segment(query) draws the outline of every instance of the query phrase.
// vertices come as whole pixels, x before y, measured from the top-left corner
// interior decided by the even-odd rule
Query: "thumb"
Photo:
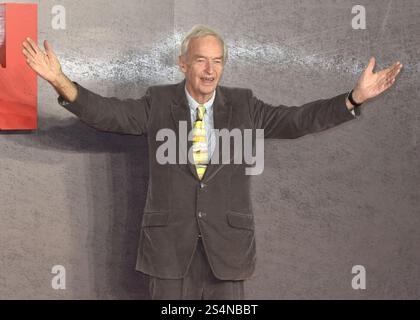
[[[52,47],[47,40],[44,40],[44,47],[46,51],[46,52],[49,56],[53,56],[55,55],[53,51]]]
[[[374,57],[371,57],[367,66],[366,71],[372,73],[373,73],[373,70],[375,66],[375,62],[376,62]]]

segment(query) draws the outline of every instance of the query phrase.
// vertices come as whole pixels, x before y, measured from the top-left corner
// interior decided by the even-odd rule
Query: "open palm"
[[[380,71],[376,73],[372,72],[375,66],[375,59],[373,56],[369,61],[368,65],[361,75],[354,90],[354,99],[358,102],[362,103],[366,100],[377,96],[389,88],[395,81],[395,79],[402,67],[402,63],[398,62],[395,63],[388,68]]]
[[[28,37],[23,43],[23,54],[25,55],[27,64],[39,75],[46,80],[53,83],[61,72],[61,66],[57,57],[53,51],[51,46],[45,39],[44,44],[45,52],[41,50],[33,40]]]

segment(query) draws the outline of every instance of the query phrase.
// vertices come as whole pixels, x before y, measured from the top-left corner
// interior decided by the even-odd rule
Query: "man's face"
[[[179,56],[179,64],[181,69],[185,76],[187,88],[190,94],[197,100],[208,99],[212,94],[222,76],[224,66],[223,55],[223,44],[215,37],[210,35],[200,38],[193,38],[190,42],[187,57]]]

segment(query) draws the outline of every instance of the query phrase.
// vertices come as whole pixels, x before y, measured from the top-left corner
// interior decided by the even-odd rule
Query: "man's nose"
[[[205,69],[208,73],[212,73],[213,71],[213,63],[210,61],[209,60],[206,64],[206,68]]]

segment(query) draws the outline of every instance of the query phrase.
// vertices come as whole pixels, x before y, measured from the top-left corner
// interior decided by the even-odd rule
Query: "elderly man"
[[[86,124],[99,130],[124,134],[147,135],[150,159],[150,176],[141,229],[137,265],[136,269],[150,275],[150,294],[153,299],[244,299],[244,280],[250,278],[255,268],[256,257],[253,213],[249,193],[249,177],[246,173],[247,164],[215,163],[209,161],[216,149],[214,129],[264,130],[264,138],[291,139],[327,129],[353,119],[360,113],[359,106],[367,100],[380,94],[392,85],[402,66],[399,62],[382,71],[374,73],[375,61],[372,57],[353,90],[328,99],[315,101],[298,107],[272,106],[256,98],[250,89],[232,88],[219,85],[227,58],[227,47],[224,40],[214,29],[197,24],[186,36],[182,43],[178,64],[185,77],[181,83],[169,85],[151,86],[141,98],[124,100],[102,97],[73,82],[62,72],[60,64],[50,45],[44,41],[45,53],[29,38],[23,44],[23,52],[30,67],[55,88],[59,95],[59,103],[82,120]],[[173,165],[158,163],[156,154],[161,143],[157,136],[160,129],[172,129],[177,135],[177,147],[186,146],[192,151],[192,161]],[[192,138],[184,142],[178,132],[182,121],[192,133]]]

